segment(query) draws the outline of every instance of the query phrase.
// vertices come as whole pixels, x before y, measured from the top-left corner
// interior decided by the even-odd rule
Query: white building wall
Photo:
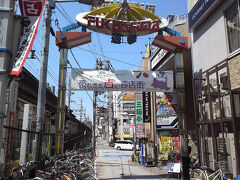
[[[198,0],[188,0],[188,11],[190,11],[196,3]]]
[[[223,1],[210,15],[192,32],[194,32],[192,37],[192,50],[193,64],[194,72],[200,72],[198,71],[204,72],[205,70],[210,68],[216,64],[228,58],[228,54],[227,37],[226,30],[224,12],[231,4],[234,0],[229,0],[227,1]]]

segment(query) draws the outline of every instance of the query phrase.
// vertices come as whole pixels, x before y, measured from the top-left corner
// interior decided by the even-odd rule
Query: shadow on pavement
[[[129,165],[132,167],[132,166],[136,166],[136,167],[140,165],[138,165],[130,164],[118,163],[108,162],[110,163],[106,162],[100,162],[99,161],[98,166],[105,166],[109,165],[114,166],[126,165],[130,166]]]
[[[157,179],[164,178],[168,178],[168,174],[162,174],[160,175],[138,175],[140,176],[136,175],[122,176],[121,177],[113,178],[108,178],[98,179],[101,180],[106,180],[121,179],[144,179],[142,180],[151,179]]]

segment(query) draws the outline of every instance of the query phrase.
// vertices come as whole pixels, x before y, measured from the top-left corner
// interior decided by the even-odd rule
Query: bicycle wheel
[[[83,180],[97,180],[97,179],[94,175],[90,174],[85,174],[83,178]]]
[[[204,172],[200,169],[193,169],[190,175],[190,180],[207,180],[207,178]]]

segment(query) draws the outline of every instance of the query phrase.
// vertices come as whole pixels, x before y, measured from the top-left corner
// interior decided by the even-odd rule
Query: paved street
[[[99,180],[108,180],[115,179],[113,180],[122,179],[133,179],[142,180],[140,179],[147,180],[145,179],[157,180],[161,179],[162,180],[169,179],[166,172],[166,167],[161,168],[153,167],[146,167],[142,166],[135,162],[131,162],[131,157],[132,151],[117,150],[112,147],[109,147],[107,143],[101,139],[97,139],[97,155],[96,166],[97,176]]]

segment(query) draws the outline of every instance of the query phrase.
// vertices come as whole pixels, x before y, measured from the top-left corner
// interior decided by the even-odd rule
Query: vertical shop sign
[[[160,159],[163,160],[168,160],[168,154],[173,150],[173,146],[171,137],[170,132],[169,134],[161,135],[159,141],[160,139]]]
[[[18,82],[14,81],[12,81],[10,87],[9,101],[8,106],[9,113],[8,124],[10,127],[14,127],[15,123],[15,117],[17,104],[18,88]],[[6,151],[6,159],[10,159],[10,157],[12,153],[13,136],[14,134],[13,129],[8,129]]]
[[[33,109],[32,105],[28,104],[24,104],[23,122],[22,129],[23,130],[31,130],[30,127],[32,120]],[[21,164],[25,164],[27,160],[27,155],[26,157],[28,148],[29,144],[30,145],[28,141],[28,133],[24,131],[22,131],[21,141],[20,158],[20,162]]]
[[[144,123],[151,122],[151,106],[150,102],[151,104],[150,97],[150,92],[143,92],[143,121]]]
[[[152,162],[154,159],[154,144],[152,143],[146,143],[147,155],[147,160],[145,161],[149,162]]]
[[[24,28],[22,38],[17,51],[17,55],[16,55],[11,73],[11,75],[14,75],[19,76],[19,75],[27,57],[29,53],[32,48],[37,32],[37,31],[40,21],[44,5],[46,0],[19,0],[19,3],[22,16],[26,17],[24,24]]]
[[[136,111],[135,114],[136,120],[136,124],[135,128],[136,127],[135,131],[136,137],[140,137],[138,138],[144,137],[144,130],[143,115],[143,108],[142,97],[142,93],[136,93],[135,96],[135,107]]]
[[[129,125],[129,137],[132,138],[134,137],[134,125]]]
[[[173,149],[178,151],[179,149],[180,151],[179,139],[179,135],[178,131],[172,131],[172,137],[173,145]]]

